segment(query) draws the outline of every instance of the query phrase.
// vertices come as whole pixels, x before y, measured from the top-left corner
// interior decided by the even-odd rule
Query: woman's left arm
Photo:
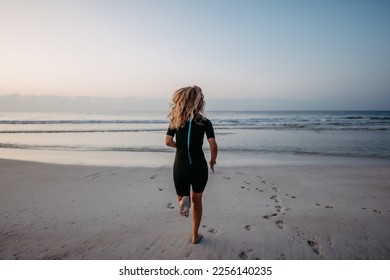
[[[213,138],[209,138],[208,140],[210,148],[211,155],[211,159],[209,163],[211,168],[213,172],[215,172],[214,167],[216,165],[216,161],[218,152],[218,146],[216,141],[214,137]]]

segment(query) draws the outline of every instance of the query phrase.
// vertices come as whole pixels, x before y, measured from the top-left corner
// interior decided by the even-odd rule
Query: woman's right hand
[[[209,162],[210,166],[210,167],[213,173],[215,173],[214,167],[216,164],[215,160],[214,162],[212,161]]]

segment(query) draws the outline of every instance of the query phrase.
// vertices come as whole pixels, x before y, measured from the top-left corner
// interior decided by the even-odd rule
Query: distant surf
[[[259,154],[329,155],[334,156],[367,157],[390,159],[390,111],[231,111],[209,112],[207,116],[213,123],[221,152],[226,152],[245,155],[246,153]],[[165,112],[118,112],[102,114],[52,113],[26,113],[3,113],[0,117],[0,148],[7,149],[66,151],[133,152],[168,153],[174,151],[163,145],[168,123]]]

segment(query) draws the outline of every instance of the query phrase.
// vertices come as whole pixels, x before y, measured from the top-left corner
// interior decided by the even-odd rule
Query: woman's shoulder
[[[212,122],[207,118],[205,118],[204,123],[207,125],[212,125]]]
[[[194,119],[198,124],[203,125],[207,125],[211,124],[211,121],[206,117],[200,114],[197,114]]]

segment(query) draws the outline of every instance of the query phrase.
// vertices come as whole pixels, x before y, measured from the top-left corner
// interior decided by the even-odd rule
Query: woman
[[[198,233],[202,215],[202,195],[208,179],[208,168],[202,148],[204,135],[206,133],[211,153],[210,167],[213,172],[216,161],[218,149],[212,124],[204,115],[204,110],[205,104],[201,88],[197,86],[182,88],[176,91],[172,98],[173,103],[170,108],[168,115],[170,122],[166,137],[166,145],[177,149],[173,169],[173,175],[178,201],[181,216],[188,217],[191,204],[190,199],[190,190],[192,185],[192,191],[191,200],[193,205],[192,224],[192,243],[196,244],[201,240],[202,235]],[[176,134],[176,142],[172,139]]]

